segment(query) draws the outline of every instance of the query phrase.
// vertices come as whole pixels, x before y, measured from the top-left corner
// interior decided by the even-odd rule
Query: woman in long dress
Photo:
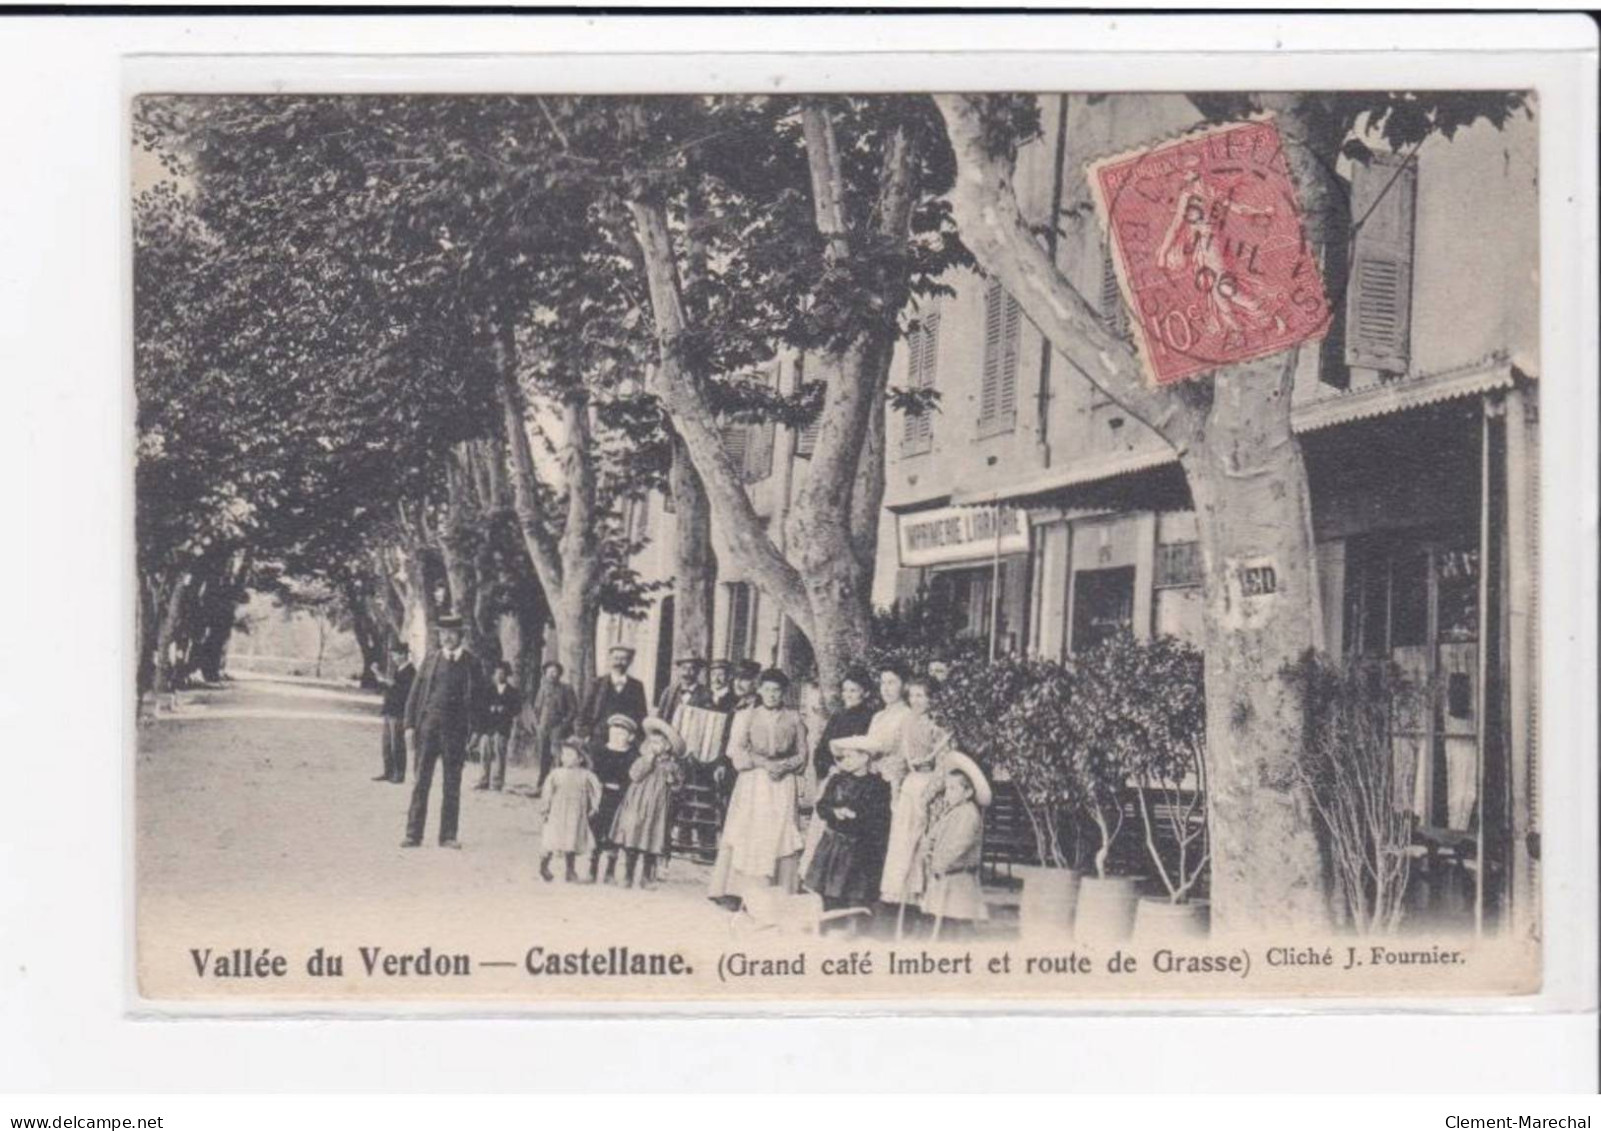
[[[866,734],[869,746],[875,754],[875,768],[899,747],[901,729],[911,712],[905,697],[906,673],[893,663],[879,666],[878,674],[880,699],[883,705],[871,718]],[[891,779],[892,789],[897,782]]]
[[[943,795],[945,767],[941,757],[950,747],[950,735],[929,717],[933,694],[930,682],[920,679],[907,684],[908,715],[901,726],[896,750],[881,760],[881,773],[893,783],[899,782],[894,791],[888,844],[880,887],[882,901],[887,904],[902,904],[915,915],[915,907],[924,889],[924,876],[917,849],[930,824],[930,808]]]
[[[836,739],[857,737],[867,734],[876,713],[876,705],[868,698],[873,689],[871,677],[865,670],[854,668],[844,674],[840,684],[841,709],[830,716],[821,737],[814,750],[813,764],[819,791],[835,765],[832,744]]]
[[[708,894],[714,901],[742,897],[751,886],[773,886],[787,892],[795,892],[804,839],[798,823],[799,775],[804,771],[807,754],[806,731],[799,712],[782,705],[789,678],[780,670],[770,669],[762,674],[758,687],[759,703],[735,716],[727,754],[738,776],[728,808]]]

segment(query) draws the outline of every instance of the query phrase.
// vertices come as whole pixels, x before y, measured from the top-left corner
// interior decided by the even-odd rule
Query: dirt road
[[[315,684],[242,680],[223,690],[185,694],[178,713],[142,726],[137,760],[136,803],[139,946],[146,994],[177,995],[262,992],[262,987],[230,985],[196,973],[192,950],[271,947],[296,959],[319,946],[353,955],[361,945],[413,952],[424,946],[472,951],[476,961],[518,962],[517,969],[491,966],[469,984],[389,986],[387,993],[505,994],[531,944],[666,944],[675,939],[719,937],[729,930],[728,916],[704,899],[706,868],[675,860],[656,891],[544,883],[536,874],[538,825],[531,770],[512,767],[504,793],[473,791],[478,767],[466,768],[461,815],[462,852],[435,847],[441,787],[436,774],[423,848],[399,848],[412,787],[371,781],[380,768],[377,697]]]

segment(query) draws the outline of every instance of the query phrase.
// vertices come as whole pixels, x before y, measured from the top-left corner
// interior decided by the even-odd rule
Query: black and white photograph
[[[784,1000],[1059,1001],[1089,998],[1529,994],[1541,988],[1539,99],[1531,89],[1388,88],[1284,91],[533,94],[140,92],[129,100],[136,600],[135,915],[138,993],[147,1000],[612,1002]]]

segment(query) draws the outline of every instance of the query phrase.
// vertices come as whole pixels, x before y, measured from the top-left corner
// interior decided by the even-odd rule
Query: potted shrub
[[[1133,934],[1140,939],[1204,936],[1208,930],[1207,903],[1195,897],[1210,860],[1206,804],[1205,709],[1202,656],[1194,648],[1171,637],[1160,637],[1148,643],[1123,644],[1119,664],[1122,682],[1130,689],[1127,720],[1134,735],[1136,798],[1149,859],[1165,890],[1166,896],[1139,900]]]
[[[1410,810],[1416,769],[1415,748],[1395,744],[1393,732],[1418,719],[1430,698],[1430,688],[1408,678],[1393,662],[1365,658],[1342,664],[1310,653],[1287,674],[1303,699],[1305,722],[1298,770],[1308,789],[1331,859],[1336,887],[1336,919],[1359,935],[1393,935],[1404,917],[1414,817]]]
[[[1064,845],[1064,823],[1078,801],[1072,763],[1072,678],[1069,670],[1052,662],[1035,662],[1027,681],[993,727],[996,768],[1013,782],[1034,839],[1037,864],[1017,868],[1023,883],[1020,907],[1020,928],[1025,936],[1070,938],[1073,931],[1080,876],[1077,866],[1077,838]]]
[[[1136,907],[1138,878],[1111,874],[1109,866],[1112,850],[1124,826],[1124,798],[1132,768],[1138,763],[1138,728],[1132,723],[1132,692],[1123,673],[1125,641],[1116,638],[1084,654],[1074,665],[1074,692],[1069,706],[1071,743],[1069,761],[1078,810],[1097,833],[1093,872],[1081,877],[1075,915],[1075,938],[1088,943],[1118,943],[1130,938]]]

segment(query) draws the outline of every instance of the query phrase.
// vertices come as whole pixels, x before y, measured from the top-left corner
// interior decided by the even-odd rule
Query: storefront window
[[[1132,631],[1135,575],[1134,566],[1076,572],[1074,580],[1072,623],[1072,650],[1077,653],[1085,651],[1121,632]]]
[[[1439,636],[1442,642],[1465,642],[1478,640],[1479,553],[1476,546],[1441,549],[1437,556]]]
[[[1427,553],[1414,551],[1394,558],[1391,565],[1390,649],[1425,645],[1428,635],[1428,573],[1429,559]]]
[[[1198,541],[1186,541],[1157,545],[1154,584],[1156,588],[1196,586],[1201,583],[1201,566]]]
[[[991,566],[977,568],[942,570],[933,574],[929,584],[929,600],[954,621],[963,635],[988,638],[993,590],[994,571]]]

